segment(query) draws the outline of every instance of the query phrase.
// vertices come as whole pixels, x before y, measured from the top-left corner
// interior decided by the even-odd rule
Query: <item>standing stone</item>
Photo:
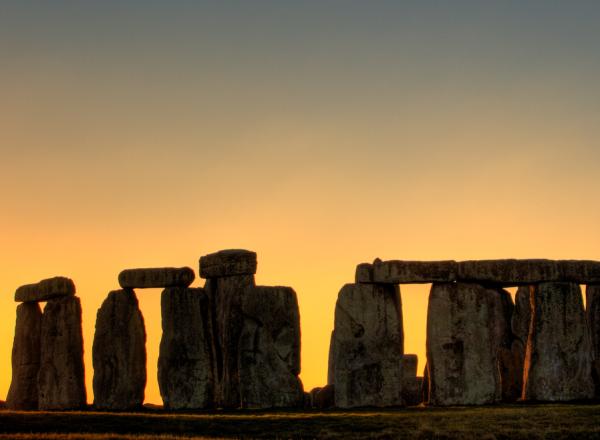
[[[403,375],[402,390],[402,397],[406,405],[418,405],[422,400],[422,378],[418,378],[417,375],[418,357],[414,354],[405,354],[402,358],[402,371]]]
[[[523,400],[548,401],[565,401],[590,398],[595,394],[591,371],[592,363],[592,350],[590,337],[585,318],[581,291],[578,284],[570,283],[551,282],[538,284],[531,292],[532,320],[526,349],[523,394]]]
[[[593,366],[592,371],[595,387],[595,397],[600,397],[600,284],[591,284],[586,286],[586,316],[590,333],[592,349]]]
[[[364,406],[385,406],[402,405],[402,380],[403,331],[401,303],[399,287],[392,285],[364,284],[347,284],[340,291],[336,305],[334,331],[330,353],[333,358],[329,363],[334,369],[332,376],[335,390],[335,403],[337,407],[344,408]]]
[[[510,339],[510,319],[507,315],[508,292],[497,288],[488,288],[474,283],[437,283],[432,286],[429,299],[427,326],[427,357],[429,376],[429,403],[433,405],[472,405],[498,403],[502,397],[501,379],[498,364],[498,353],[500,348],[508,346]]]
[[[214,395],[212,336],[208,297],[202,288],[167,288],[162,293],[161,300],[162,322],[162,335],[158,365],[158,382],[165,409],[204,409],[212,406]]]
[[[37,380],[40,364],[40,341],[42,318],[42,313],[37,303],[24,303],[17,306],[15,333],[12,352],[12,379],[7,398],[6,404],[9,409],[18,410],[33,410],[38,408],[38,387]]]
[[[242,297],[242,329],[239,345],[240,352],[239,369],[239,376],[242,407],[254,408],[301,407],[303,400],[303,387],[298,375],[300,371],[300,319],[296,293],[290,287],[268,287],[260,286],[248,290]]]
[[[240,358],[239,345],[244,323],[244,318],[242,308],[243,296],[249,291],[255,287],[253,275],[238,275],[219,278],[208,279],[205,285],[205,291],[209,298],[212,319],[213,349],[215,356],[214,366],[215,388],[215,403],[217,407],[228,408],[238,408],[242,406],[240,387],[239,362]]]
[[[39,409],[44,410],[78,409],[86,406],[86,392],[84,380],[83,345],[80,301],[78,297],[70,296],[64,298],[47,301],[42,318],[41,341],[41,352],[40,369],[38,378],[39,392]]]
[[[96,326],[92,352],[94,372],[93,382],[94,396],[94,406],[99,409],[124,410],[137,408],[142,406],[144,399],[144,391],[146,383],[146,351],[145,347],[146,337],[143,318],[138,303],[134,290],[127,289],[110,292],[97,313]]]

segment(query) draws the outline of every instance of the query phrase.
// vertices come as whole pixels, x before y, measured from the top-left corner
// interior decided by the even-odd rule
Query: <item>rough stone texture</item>
[[[510,365],[511,370],[505,370],[503,376],[508,379],[503,380],[504,401],[516,401],[522,397],[523,381],[523,371],[525,355],[525,350],[527,343],[531,318],[530,286],[520,286],[516,292],[514,310],[511,321],[511,326],[513,335],[513,339],[510,354],[502,352],[502,366]]]
[[[46,301],[55,298],[66,296],[74,295],[76,290],[74,283],[70,278],[60,277],[45,279],[37,283],[33,284],[24,285],[18,288],[15,293],[15,302],[37,302]]]
[[[409,261],[393,260],[383,262],[377,261],[370,265],[363,263],[357,267],[356,278],[356,282],[363,283],[402,284],[427,283],[438,282],[450,282],[456,280],[456,267],[457,263],[454,261]]]
[[[178,287],[187,287],[192,283],[195,277],[194,271],[187,266],[182,268],[152,268],[130,269],[123,270],[118,277],[120,286],[124,288],[134,289],[135,288],[155,288]]]
[[[524,369],[523,399],[541,401],[565,401],[590,398],[594,396],[594,387],[591,374],[592,362],[591,341],[584,314],[582,295],[578,283],[540,283],[531,290],[532,321],[526,349]]]
[[[93,381],[94,397],[94,406],[99,409],[123,410],[134,409],[143,405],[146,380],[146,351],[145,347],[146,337],[143,317],[139,308],[138,301],[133,290],[125,289],[110,292],[98,311],[97,315],[92,354],[94,371]]]
[[[335,407],[335,387],[333,384],[329,384],[324,387],[319,389],[314,398],[314,408],[319,409],[329,409]]]
[[[467,282],[490,283],[506,286],[513,286],[538,283],[547,280],[556,280],[560,278],[560,272],[557,262],[552,260],[536,259],[526,259],[522,260],[512,259],[504,260],[484,260],[464,261],[458,263],[458,280]]]
[[[215,398],[215,406],[225,408],[239,408],[242,404],[241,400],[239,368],[239,347],[244,321],[242,302],[244,294],[255,287],[253,275],[240,275],[228,277],[208,279],[204,289],[209,298],[212,320],[213,348],[214,356]]]
[[[239,275],[252,275],[256,273],[257,267],[257,257],[256,253],[251,251],[238,249],[229,249],[206,255],[200,258],[200,277],[208,279]]]
[[[158,381],[161,395],[166,409],[204,409],[212,406],[214,397],[212,338],[212,326],[210,318],[210,306],[208,297],[202,288],[168,288],[163,291],[161,298],[162,322],[162,335],[158,365]]]
[[[429,299],[427,327],[427,358],[429,377],[429,403],[433,405],[468,405],[489,404],[499,402],[502,397],[501,379],[498,367],[498,353],[499,349],[510,345],[510,320],[508,316],[507,305],[510,301],[509,293],[501,289],[487,288],[477,284],[465,283],[437,283],[432,286]]]
[[[86,406],[86,392],[84,380],[83,345],[80,301],[78,297],[69,296],[64,298],[51,300],[45,306],[42,320],[40,369],[38,378],[39,394],[39,409],[44,410],[77,409]]]
[[[402,390],[402,397],[406,405],[416,405],[422,402],[422,378],[417,378],[417,373],[418,357],[414,354],[405,354],[402,358],[402,371],[403,375]]]
[[[298,303],[294,290],[288,287],[267,287],[259,286],[247,291],[242,299],[243,325],[239,343],[240,353],[239,371],[242,408],[301,407],[303,398],[303,387],[298,375],[300,371],[300,321]]]
[[[588,260],[559,260],[557,264],[559,265],[560,277],[560,281],[567,281],[579,284],[593,284],[600,283],[600,262]]]
[[[7,397],[7,408],[15,410],[33,410],[38,408],[38,389],[37,380],[40,364],[40,344],[42,313],[37,303],[24,303],[17,306],[15,333],[12,351],[12,379]]]
[[[430,383],[429,368],[427,363],[424,368],[422,386],[422,402],[429,404],[430,390]]]
[[[586,315],[590,336],[592,349],[593,367],[592,371],[595,387],[595,397],[600,397],[600,284],[592,284],[587,286],[586,287]]]
[[[335,323],[330,352],[332,359],[329,364],[333,367],[332,382],[335,386],[335,403],[337,407],[344,408],[364,406],[390,406],[402,404],[402,378],[403,332],[400,292],[397,286],[372,284],[347,284],[340,290],[335,311]]]

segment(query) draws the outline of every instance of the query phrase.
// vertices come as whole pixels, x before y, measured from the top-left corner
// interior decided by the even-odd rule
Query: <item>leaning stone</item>
[[[81,307],[79,298],[73,296],[48,301],[44,309],[42,320],[40,369],[38,378],[39,394],[39,409],[46,410],[80,409],[86,405],[86,392],[84,380],[83,343],[81,320]]]
[[[558,263],[552,260],[536,259],[523,260],[511,259],[504,260],[484,260],[464,261],[458,263],[458,281],[471,282],[486,284],[490,283],[503,286],[509,286],[528,285],[550,280],[559,280],[560,274]]]
[[[24,285],[18,288],[15,293],[15,302],[40,302],[65,296],[70,296],[75,294],[75,286],[72,280],[68,278],[59,276],[53,278],[45,279],[37,283],[33,284]]]
[[[376,262],[372,265],[373,277],[373,282],[385,284],[409,284],[422,283],[445,282],[453,282],[456,278],[456,262],[451,260],[445,261],[409,261],[391,260],[393,261]]]
[[[179,287],[187,287],[192,283],[195,277],[194,271],[187,266],[182,268],[153,268],[131,269],[123,270],[119,275],[119,283],[122,288],[130,289],[141,288],[156,288]]]
[[[94,406],[99,409],[122,410],[141,408],[143,404],[146,381],[146,351],[145,347],[146,337],[143,317],[139,308],[138,301],[133,290],[125,289],[110,292],[97,313],[95,332],[92,353],[94,372],[93,380],[94,400]]]
[[[24,303],[17,307],[15,332],[12,353],[12,379],[7,397],[7,408],[14,410],[34,410],[38,408],[38,389],[37,380],[40,364],[40,341],[42,317],[42,313],[37,303]]]
[[[334,332],[330,352],[334,359],[329,361],[334,370],[330,376],[335,387],[335,403],[337,407],[344,408],[366,406],[387,406],[402,405],[402,378],[403,332],[400,292],[397,286],[372,284],[347,284],[340,291],[336,306]]]
[[[577,283],[542,283],[534,287],[531,293],[532,321],[526,349],[523,391],[523,399],[535,401],[567,401],[591,398],[594,394],[594,385],[592,379],[592,350],[590,337],[585,318],[581,290]]]
[[[244,295],[255,286],[253,275],[239,275],[207,280],[204,289],[209,299],[212,316],[213,336],[215,359],[214,363],[215,391],[215,406],[223,408],[239,408],[242,404],[241,400],[239,368],[239,347],[244,321],[242,303]]]
[[[506,317],[509,293],[501,289],[487,288],[477,284],[463,283],[437,283],[432,286],[429,299],[427,326],[427,358],[429,377],[429,403],[433,405],[469,405],[492,404],[500,401],[502,397],[501,378],[498,369],[498,352],[500,348],[510,344],[510,317]]]
[[[248,250],[230,249],[232,250],[224,250],[214,253],[206,255],[200,258],[200,277],[205,279],[216,278],[238,275],[255,275],[257,268],[257,257],[256,253]]]
[[[600,397],[600,284],[591,284],[586,286],[586,316],[589,329],[592,349],[592,356],[594,360],[592,372],[595,386],[595,397]]]
[[[212,406],[214,395],[212,332],[208,297],[202,288],[167,288],[162,293],[161,300],[162,322],[162,335],[158,365],[158,382],[165,409],[205,409]]]
[[[239,345],[239,376],[242,408],[286,408],[301,407],[303,399],[303,387],[298,375],[300,371],[300,321],[298,303],[294,290],[288,287],[269,287],[259,286],[247,291],[242,298],[242,328]]]

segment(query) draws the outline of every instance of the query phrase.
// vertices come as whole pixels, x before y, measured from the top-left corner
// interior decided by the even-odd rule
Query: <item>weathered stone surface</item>
[[[429,404],[430,390],[430,381],[429,368],[427,363],[424,368],[423,376],[422,389],[422,402]]]
[[[429,299],[427,326],[427,358],[429,378],[429,403],[433,405],[472,405],[496,403],[502,399],[501,377],[498,368],[498,352],[501,347],[510,346],[510,318],[507,311],[507,305],[510,300],[509,293],[500,289],[486,288],[478,284],[466,283],[437,283],[432,286]]]
[[[507,286],[527,285],[541,282],[547,280],[556,280],[560,278],[560,274],[558,263],[552,260],[536,259],[526,259],[522,260],[512,259],[507,259],[503,260],[482,260],[464,261],[458,263],[458,280],[466,282],[489,283]]]
[[[456,267],[457,263],[454,261],[409,261],[393,260],[391,261],[377,261],[370,265],[363,263],[357,267],[356,278],[357,282],[363,283],[367,283],[371,282],[385,284],[407,284],[441,282],[450,282],[456,280]]]
[[[257,267],[257,257],[256,253],[251,251],[238,249],[229,249],[206,255],[200,258],[200,277],[208,279],[239,275],[252,275],[256,273]]]
[[[331,344],[330,354],[333,358],[329,364],[333,367],[332,382],[335,386],[335,403],[337,407],[345,408],[364,406],[386,406],[401,405],[403,341],[402,315],[400,293],[397,286],[372,284],[347,284],[340,291],[336,306],[334,331]]]
[[[595,397],[600,397],[600,284],[593,284],[586,286],[586,316],[591,340],[593,364],[592,372],[595,386]]]
[[[92,353],[94,372],[93,380],[94,398],[94,406],[99,409],[123,410],[134,409],[142,406],[144,399],[144,393],[146,382],[146,351],[145,347],[146,337],[143,317],[139,308],[138,301],[133,290],[125,289],[110,292],[98,311]]]
[[[204,409],[212,406],[214,397],[213,359],[212,344],[212,325],[210,317],[210,304],[207,296],[202,288],[167,288],[162,293],[161,299],[162,317],[162,335],[158,365],[158,382],[165,409]]]
[[[242,302],[244,294],[255,287],[254,275],[239,275],[230,277],[216,278],[207,280],[204,289],[209,298],[212,320],[212,328],[215,358],[214,365],[215,389],[215,406],[225,408],[239,408],[242,404],[241,400],[239,366],[240,354],[239,347],[244,321]]]
[[[37,381],[40,364],[40,344],[42,313],[37,303],[24,303],[17,306],[15,332],[12,353],[12,379],[7,397],[7,408],[15,410],[33,410],[38,408],[38,386]]]
[[[130,289],[139,288],[155,288],[178,287],[187,287],[192,283],[195,277],[194,271],[187,266],[182,268],[151,268],[129,269],[123,270],[119,275],[119,283],[121,287]]]
[[[247,291],[242,298],[243,326],[239,346],[240,351],[239,374],[242,408],[301,407],[303,398],[303,387],[298,375],[300,371],[300,321],[298,303],[294,290],[288,287],[269,287],[259,286]]]
[[[80,301],[78,297],[69,296],[48,301],[44,309],[42,320],[40,369],[38,378],[39,394],[39,406],[41,410],[77,409],[86,406],[86,392],[84,380],[83,345]]]
[[[406,405],[418,405],[422,400],[422,378],[417,378],[416,373],[417,375],[418,357],[414,354],[405,354],[402,358],[402,372],[403,376],[402,387],[402,396],[403,400]]]
[[[560,276],[559,280],[572,282],[578,284],[593,284],[600,283],[600,262],[588,260],[559,260],[557,263],[559,267]]]
[[[324,387],[319,389],[314,398],[314,408],[321,409],[329,409],[335,407],[335,387],[333,384],[329,384]]]
[[[565,401],[590,398],[594,396],[594,387],[592,379],[592,356],[591,341],[584,314],[582,295],[578,283],[542,283],[534,287],[531,292],[532,320],[526,349],[524,369],[523,399],[539,401]]]
[[[15,302],[37,302],[46,301],[55,298],[66,296],[74,295],[76,290],[73,281],[68,278],[59,276],[43,280],[37,283],[20,286],[15,293]]]

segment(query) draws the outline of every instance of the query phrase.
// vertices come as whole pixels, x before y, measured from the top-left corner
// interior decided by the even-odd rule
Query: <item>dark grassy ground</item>
[[[24,412],[0,411],[0,438],[93,439],[150,438],[161,437],[166,439],[183,437],[204,438],[325,438],[329,439],[380,438],[408,438],[423,439],[472,438],[483,439],[600,438],[600,404],[588,405],[524,405],[485,407],[433,408],[316,412],[247,412],[186,414],[151,411],[136,413],[70,412]]]

